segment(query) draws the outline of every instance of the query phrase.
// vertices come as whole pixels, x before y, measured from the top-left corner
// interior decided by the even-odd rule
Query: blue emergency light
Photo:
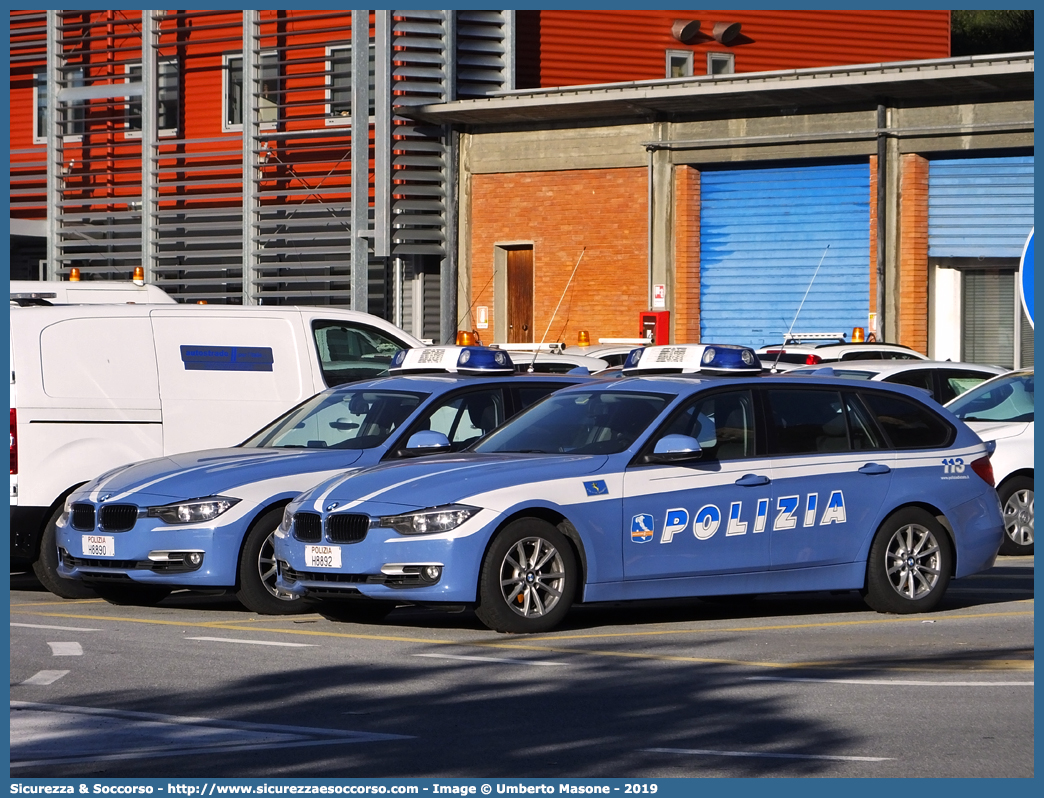
[[[750,348],[741,346],[712,344],[707,346],[701,357],[701,371],[715,373],[761,373],[762,365],[756,353]]]
[[[512,360],[506,351],[487,347],[462,347],[457,362],[457,372],[465,374],[501,374],[514,373],[515,369]]]

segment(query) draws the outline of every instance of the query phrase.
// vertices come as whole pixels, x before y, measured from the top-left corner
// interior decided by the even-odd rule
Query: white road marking
[[[820,760],[866,762],[874,762],[893,761],[893,758],[831,755],[797,754],[769,752],[758,752],[728,751],[697,749],[651,748],[642,750],[646,752],[717,756],[763,758],[773,758],[807,760]]]
[[[516,664],[546,666],[563,666],[567,663],[520,659],[454,655],[444,654],[416,654],[413,656],[430,658],[472,661]]]
[[[1009,588],[971,588],[951,587],[946,591],[950,593],[981,594],[1012,594],[1019,595],[1032,594],[1034,589],[1032,583],[1023,589]]]
[[[83,763],[200,755],[319,745],[360,743],[412,739],[408,736],[343,730],[245,722],[15,701],[11,701],[11,768],[58,764]],[[68,739],[77,739],[76,751],[70,755]]]
[[[88,632],[101,631],[100,629],[62,626],[34,624],[10,622],[10,627],[16,627],[67,631]]]
[[[49,685],[57,681],[71,671],[68,670],[42,670],[37,673],[25,681],[21,682],[22,685],[31,685],[40,686]]]
[[[1034,681],[942,681],[908,680],[862,679],[810,678],[756,676],[745,678],[755,681],[774,681],[837,684],[867,685],[874,686],[917,686],[940,687],[995,687],[1034,686]]]
[[[317,647],[318,644],[309,644],[275,641],[268,641],[215,637],[186,637],[185,639],[190,640],[231,643],[288,647]]]
[[[83,651],[80,642],[48,642],[53,656],[83,656]]]

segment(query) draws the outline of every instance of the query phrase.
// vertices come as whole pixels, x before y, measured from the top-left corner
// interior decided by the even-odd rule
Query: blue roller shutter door
[[[794,326],[796,332],[850,332],[854,326],[867,327],[869,307],[870,176],[868,163],[780,168],[707,171],[701,173],[700,299],[701,341],[761,346],[782,341],[822,258],[822,263]]]
[[[1020,258],[1028,235],[1033,226],[1034,193],[1032,156],[935,160],[929,162],[929,257],[942,258],[959,257]]]
[[[956,258],[967,259],[962,270],[961,324],[962,360],[1008,366],[1033,364],[1034,333],[1018,304],[1015,274],[1027,237],[1034,224],[1033,156],[932,160],[929,165],[929,257],[933,259]]]

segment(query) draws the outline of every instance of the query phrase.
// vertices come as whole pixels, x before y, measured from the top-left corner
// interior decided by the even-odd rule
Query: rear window
[[[898,449],[937,448],[948,446],[955,436],[954,428],[929,408],[910,399],[896,395],[865,392],[860,395],[865,404],[874,415],[880,427],[888,437],[891,447]]]

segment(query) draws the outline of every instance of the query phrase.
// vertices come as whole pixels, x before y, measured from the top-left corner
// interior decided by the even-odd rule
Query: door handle
[[[858,469],[859,473],[870,475],[886,474],[891,472],[891,470],[889,466],[883,464],[873,463],[868,463]]]
[[[751,474],[747,474],[735,481],[736,485],[748,487],[766,485],[770,483],[769,477],[763,475]]]

